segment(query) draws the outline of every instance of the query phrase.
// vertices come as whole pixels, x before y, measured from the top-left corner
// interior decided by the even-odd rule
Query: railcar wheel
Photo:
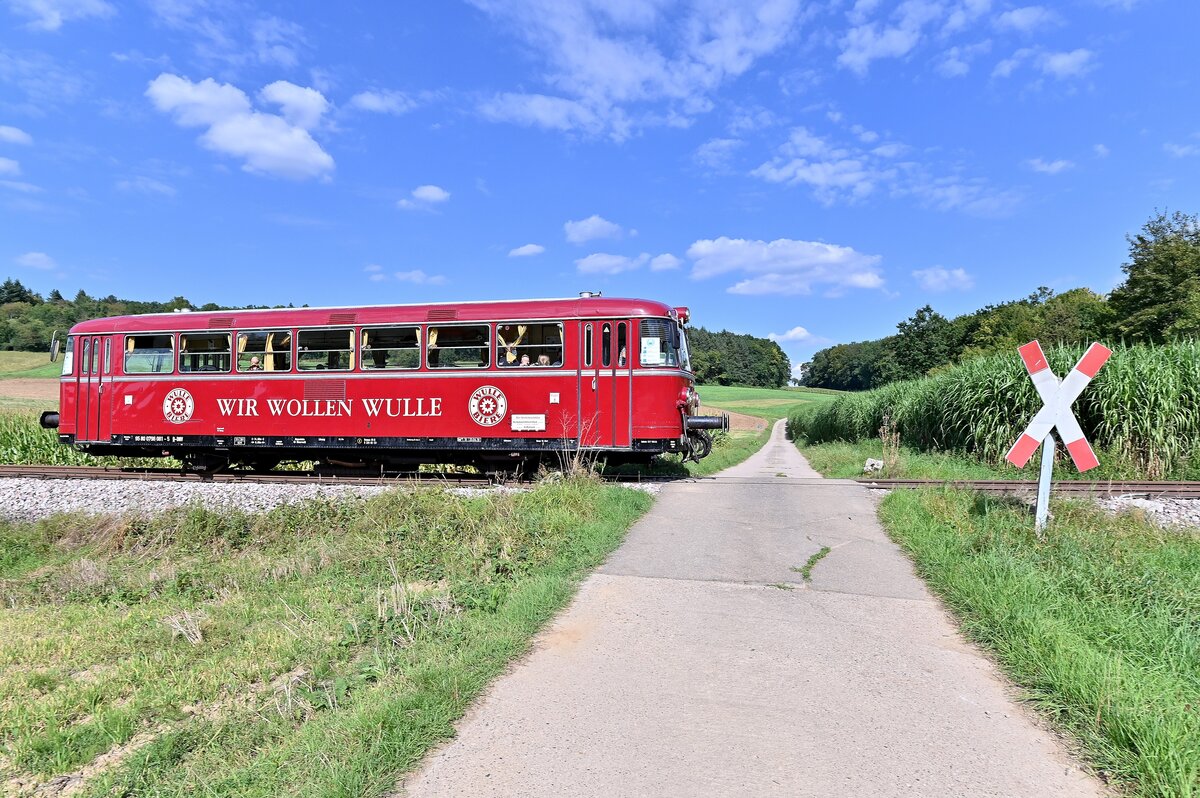
[[[211,454],[189,454],[179,456],[182,467],[186,471],[202,474],[213,474],[228,468],[230,464],[229,458]]]

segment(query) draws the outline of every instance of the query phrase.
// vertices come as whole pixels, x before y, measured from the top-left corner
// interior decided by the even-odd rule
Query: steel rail
[[[91,466],[8,466],[0,466],[0,478],[150,480],[206,482],[394,486],[416,482],[435,484],[488,484],[498,481],[494,475],[451,472],[434,472],[356,473],[351,469],[325,472],[303,471],[240,471],[194,472],[164,468],[122,468]],[[1200,499],[1200,481],[1074,481],[1064,480],[1053,483],[1055,493],[1071,495],[1129,496]],[[853,481],[871,490],[938,488],[958,488],[998,494],[1023,494],[1036,492],[1037,482],[1033,480],[955,480],[859,478]],[[720,484],[724,483],[803,486],[812,487],[846,484],[840,480],[769,478],[728,478],[719,476],[695,477],[684,475],[607,475],[603,479],[613,482],[663,483],[677,481]]]

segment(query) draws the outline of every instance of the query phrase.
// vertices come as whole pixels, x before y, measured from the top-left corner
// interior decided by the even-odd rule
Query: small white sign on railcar
[[[543,414],[513,414],[511,417],[512,431],[544,431],[546,428],[546,416]]]

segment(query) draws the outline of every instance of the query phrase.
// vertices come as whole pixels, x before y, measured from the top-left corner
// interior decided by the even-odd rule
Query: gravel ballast
[[[1111,512],[1118,512],[1135,509],[1143,511],[1154,523],[1164,527],[1187,527],[1200,528],[1200,500],[1184,499],[1152,499],[1120,496],[1097,500],[1099,505]]]
[[[120,514],[125,513],[153,514],[170,508],[196,503],[211,509],[236,509],[247,512],[263,512],[284,504],[292,504],[320,498],[371,497],[387,491],[402,489],[429,489],[437,483],[390,486],[363,486],[316,484],[174,482],[163,480],[46,479],[15,477],[0,479],[0,519],[14,521],[36,520],[60,513]],[[507,492],[528,490],[522,487],[471,487],[457,486],[445,488],[450,493],[461,496],[474,496],[496,491]],[[629,486],[656,494],[659,485],[646,484]]]

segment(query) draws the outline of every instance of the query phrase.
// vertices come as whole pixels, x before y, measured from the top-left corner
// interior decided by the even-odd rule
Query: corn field
[[[0,412],[0,464],[13,465],[66,465],[95,466],[114,465],[131,466],[153,464],[161,466],[174,464],[173,460],[160,461],[134,458],[93,457],[77,451],[73,447],[59,444],[56,431],[41,429],[36,415],[16,412]]]
[[[973,359],[932,377],[890,384],[876,390],[843,396],[829,403],[807,407],[788,418],[789,435],[815,443],[838,441],[855,442],[878,437],[886,416],[899,433],[903,445],[919,450],[960,452],[998,464],[1041,404],[1016,351]],[[1102,456],[1118,459],[1131,470],[1148,478],[1181,477],[1200,470],[1200,343],[1194,341],[1161,346],[1120,346],[1073,406],[1082,428]],[[1063,377],[1083,353],[1082,347],[1056,347],[1045,351],[1055,373]]]

